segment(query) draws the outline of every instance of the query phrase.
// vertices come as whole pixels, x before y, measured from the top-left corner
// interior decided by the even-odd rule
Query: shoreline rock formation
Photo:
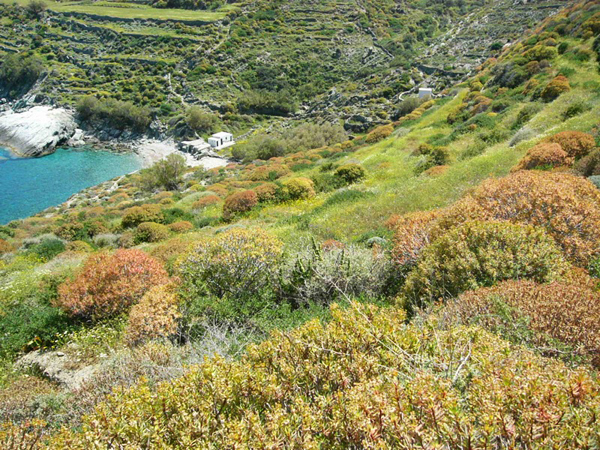
[[[19,157],[39,157],[53,153],[58,145],[65,144],[75,136],[78,129],[72,113],[65,109],[46,106],[35,106],[25,111],[17,112],[10,110],[0,115],[0,144],[7,147]]]

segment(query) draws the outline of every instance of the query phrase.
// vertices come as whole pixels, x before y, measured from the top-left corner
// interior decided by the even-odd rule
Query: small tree
[[[209,133],[213,131],[217,123],[217,117],[213,114],[205,112],[201,108],[196,106],[192,106],[187,110],[186,115],[186,122],[191,129],[196,132],[205,133]]]
[[[47,5],[44,1],[40,0],[31,0],[26,6],[26,10],[34,17],[39,20],[42,16],[43,12],[47,9]]]
[[[183,179],[183,175],[187,167],[184,156],[173,153],[168,155],[165,159],[156,162],[153,166],[148,169],[141,171],[140,185],[143,189],[150,190],[161,187],[167,190],[177,190]]]

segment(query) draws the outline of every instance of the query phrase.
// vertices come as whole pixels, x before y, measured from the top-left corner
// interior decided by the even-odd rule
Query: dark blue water
[[[4,224],[12,220],[24,218],[65,201],[73,194],[86,188],[139,169],[141,165],[138,157],[133,154],[118,154],[104,151],[61,149],[50,155],[39,158],[27,159],[15,158],[6,150],[0,147],[0,224]]]

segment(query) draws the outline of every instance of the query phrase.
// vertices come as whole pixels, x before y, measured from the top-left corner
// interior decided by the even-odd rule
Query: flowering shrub
[[[302,177],[286,180],[283,184],[284,196],[292,200],[305,199],[310,198],[315,196],[314,184],[312,180]]]
[[[212,205],[217,204],[221,201],[221,198],[215,195],[210,195],[203,197],[193,203],[192,208],[197,210],[206,208],[207,207]]]
[[[341,180],[346,184],[351,184],[360,181],[366,177],[366,172],[364,168],[358,164],[353,163],[349,163],[342,166],[337,169],[334,174],[337,178]]]
[[[160,263],[140,250],[132,249],[127,250],[121,249],[112,254],[106,253],[98,253],[89,257],[80,273],[74,280],[65,282],[58,289],[59,295],[55,303],[69,314],[76,317],[95,320],[115,315],[123,312],[140,299],[147,290],[154,286],[166,283],[168,279],[168,275]]]
[[[552,239],[541,229],[530,226],[518,225],[502,222],[468,222],[463,225],[449,231],[425,248],[416,266],[409,274],[404,288],[405,294],[411,303],[421,306],[439,298],[448,298],[470,289],[475,289],[482,286],[490,286],[501,280],[530,278],[540,282],[550,281],[564,273],[567,267],[561,252]]]
[[[570,85],[568,79],[561,75],[555,78],[547,84],[540,94],[542,98],[547,101],[551,101],[555,99],[563,93],[570,91]]]
[[[189,231],[193,229],[194,227],[192,223],[184,220],[185,221],[178,221],[173,223],[168,226],[171,231],[177,233],[184,233]]]
[[[529,150],[525,156],[513,170],[515,171],[520,170],[541,169],[565,166],[569,166],[574,163],[574,158],[568,155],[558,143],[540,143]]]
[[[545,142],[555,143],[560,145],[563,150],[572,158],[579,158],[585,156],[596,147],[595,138],[591,135],[586,133],[575,131],[564,131],[556,134],[546,139]]]
[[[385,125],[376,128],[372,131],[366,136],[365,141],[370,144],[376,143],[388,137],[392,134],[394,130],[392,125]]]
[[[176,286],[173,284],[166,284],[153,287],[142,297],[140,301],[131,308],[126,333],[128,342],[135,345],[148,340],[160,338],[167,338],[177,333],[178,325],[178,319],[181,316],[178,309],[179,299],[176,293]]]
[[[230,220],[237,214],[250,211],[252,208],[258,204],[258,198],[257,193],[251,190],[235,193],[226,198],[223,208],[223,218],[226,220]]]
[[[151,243],[160,241],[168,238],[170,234],[170,231],[168,227],[164,225],[152,222],[143,222],[137,226],[134,239],[136,244],[147,242]]]
[[[520,344],[525,343],[536,348],[542,348],[545,354],[559,357],[560,349],[553,340],[557,340],[570,346],[568,353],[575,352],[582,356],[591,360],[597,367],[600,363],[600,294],[588,283],[555,282],[548,284],[538,284],[532,281],[525,280],[502,282],[495,287],[466,292],[448,305],[446,314],[464,323],[477,323]]]
[[[400,448],[494,448],[490,443],[498,443],[498,448],[594,448],[600,423],[598,412],[600,386],[593,375],[582,369],[570,369],[560,362],[540,357],[525,349],[516,348],[478,327],[459,327],[451,331],[406,324],[402,310],[355,304],[348,309],[332,308],[333,318],[325,323],[315,320],[290,333],[277,332],[269,341],[251,347],[240,361],[228,361],[218,356],[190,370],[178,380],[154,386],[144,383],[130,390],[120,390],[99,405],[78,430],[64,429],[48,443],[51,448],[129,447],[137,448],[151,445],[169,447],[172,443],[195,448]]]
[[[277,238],[262,230],[250,230],[239,228],[234,228],[211,239],[207,239],[196,246],[180,265],[179,272],[183,280],[193,291],[205,294],[212,294],[220,297],[226,295],[237,297],[242,297],[254,294],[270,283],[282,252],[282,243]]]
[[[126,209],[122,218],[122,228],[128,228],[135,227],[144,222],[160,222],[162,218],[161,213],[161,209],[159,205],[151,204],[147,204],[142,206],[136,206]]]

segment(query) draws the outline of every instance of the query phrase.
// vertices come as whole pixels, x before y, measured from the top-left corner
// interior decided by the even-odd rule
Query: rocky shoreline
[[[97,133],[93,131],[84,131],[77,122],[74,112],[66,109],[37,105],[22,111],[16,111],[9,109],[0,113],[0,146],[6,147],[17,156],[25,158],[41,157],[53,153],[59,146],[77,147],[88,146],[102,150],[124,152],[133,152],[139,156],[143,168],[148,167],[172,153],[177,153],[184,156],[188,165],[193,167],[202,166],[208,169],[225,166],[229,163],[227,159],[211,152],[195,157],[188,153],[180,151],[178,144],[171,138],[152,138],[127,136],[127,138],[111,137],[104,129]]]

